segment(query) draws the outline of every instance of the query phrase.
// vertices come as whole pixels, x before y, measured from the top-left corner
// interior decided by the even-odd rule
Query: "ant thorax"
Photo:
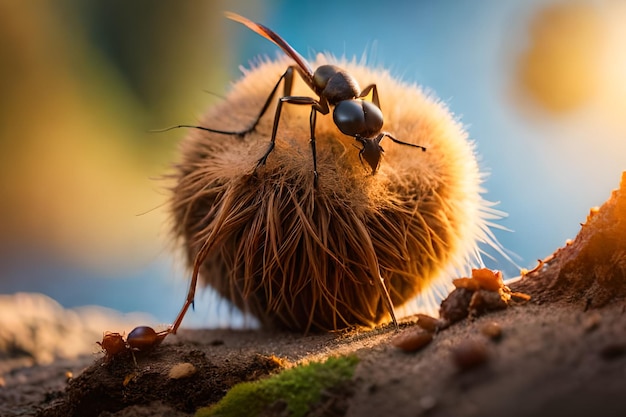
[[[340,102],[345,100],[349,100],[359,96],[361,92],[360,86],[354,77],[339,67],[334,65],[321,65],[315,71],[313,75],[313,82],[316,88],[316,92],[327,100],[330,105],[335,105]]]

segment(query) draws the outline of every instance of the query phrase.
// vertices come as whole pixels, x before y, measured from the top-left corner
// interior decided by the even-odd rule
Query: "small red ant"
[[[130,352],[134,356],[134,351],[147,351],[159,345],[170,332],[170,328],[160,332],[156,332],[153,328],[146,326],[139,326],[132,330],[125,341],[123,337],[120,333],[112,332],[106,332],[103,336],[102,342],[96,342],[105,353],[105,362],[108,362],[117,356],[126,352]]]

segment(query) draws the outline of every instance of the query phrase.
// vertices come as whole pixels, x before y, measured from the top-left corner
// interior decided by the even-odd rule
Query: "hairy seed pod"
[[[471,142],[464,131],[443,104],[416,87],[400,83],[383,70],[371,70],[353,63],[338,63],[361,84],[377,83],[386,130],[402,141],[426,146],[427,152],[393,143],[390,139],[383,143],[385,152],[378,172],[374,176],[360,164],[354,138],[341,134],[330,115],[318,115],[316,133],[319,180],[315,186],[310,146],[309,106],[284,104],[274,149],[263,166],[254,168],[268,146],[273,124],[273,103],[254,131],[241,137],[192,129],[182,143],[182,156],[174,170],[175,183],[171,203],[174,233],[181,240],[191,266],[202,248],[200,279],[243,310],[256,316],[264,325],[301,331],[339,329],[354,325],[373,325],[390,318],[379,285],[375,285],[380,273],[396,308],[437,282],[452,267],[459,267],[477,254],[477,241],[492,243],[485,219],[492,214],[480,194],[481,177]],[[246,72],[224,101],[212,108],[200,122],[200,126],[239,132],[251,124],[279,77],[292,62],[285,59],[274,62],[265,62]],[[297,78],[292,96],[314,96],[313,92]],[[330,58],[319,55],[313,66],[332,63]]]

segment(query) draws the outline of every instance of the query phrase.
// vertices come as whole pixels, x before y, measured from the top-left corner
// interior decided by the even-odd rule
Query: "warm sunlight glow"
[[[582,3],[563,3],[541,9],[530,21],[528,48],[520,58],[518,73],[520,87],[541,106],[549,111],[558,113],[569,111],[587,103],[597,92],[599,73],[599,58],[605,38],[602,19],[595,7]]]
[[[600,66],[601,72],[599,102],[599,111],[611,128],[626,132],[626,118],[624,112],[626,108],[626,4],[621,2],[612,2],[612,7],[603,14],[607,39]]]

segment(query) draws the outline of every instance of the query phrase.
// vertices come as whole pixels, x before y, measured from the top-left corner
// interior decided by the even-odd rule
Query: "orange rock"
[[[472,269],[472,279],[478,282],[481,288],[490,291],[498,291],[504,284],[501,271],[493,271],[486,268],[480,269]]]

